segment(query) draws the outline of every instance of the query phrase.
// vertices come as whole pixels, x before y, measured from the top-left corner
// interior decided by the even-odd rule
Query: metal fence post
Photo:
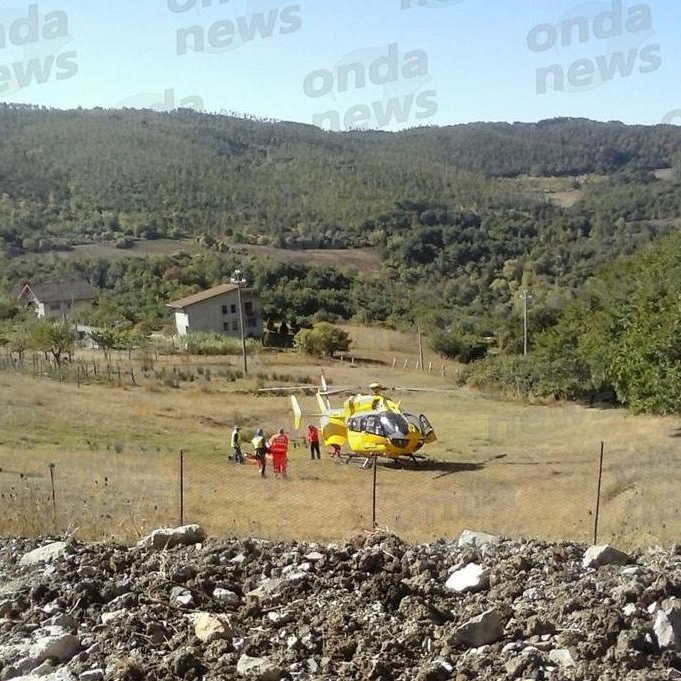
[[[376,529],[377,524],[376,513],[376,507],[377,485],[377,456],[374,456],[373,466],[372,501],[372,529]]]
[[[601,440],[600,447],[599,472],[598,475],[598,486],[595,517],[594,536],[594,545],[597,544],[599,519],[600,507],[601,489],[603,465],[604,451],[604,442]]]
[[[51,498],[52,508],[53,522],[54,530],[57,531],[57,517],[56,500],[56,496],[54,474],[55,464],[50,462],[49,466],[51,486]]]
[[[184,526],[184,451],[180,449],[180,462],[179,483],[180,505],[180,526]]]

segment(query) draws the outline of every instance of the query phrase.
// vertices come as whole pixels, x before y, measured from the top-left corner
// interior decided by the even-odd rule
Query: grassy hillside
[[[681,225],[681,127],[628,125],[564,118],[532,124],[485,123],[394,132],[326,133],[312,126],[179,111],[171,114],[129,110],[56,111],[8,104],[0,107],[0,254],[0,292],[8,298],[25,279],[79,273],[103,291],[95,323],[148,322],[159,328],[167,319],[167,300],[222,282],[237,266],[263,294],[267,314],[295,328],[319,319],[349,319],[405,325],[417,319],[441,341],[440,350],[479,347],[483,337],[493,336],[501,353],[516,353],[520,346],[521,289],[532,289],[531,326],[535,334],[552,327],[598,269],[617,258],[633,254]],[[0,304],[0,320],[15,314],[11,305]],[[71,248],[68,259],[48,255]],[[128,253],[150,257],[111,257]],[[634,273],[644,281],[644,269]]]

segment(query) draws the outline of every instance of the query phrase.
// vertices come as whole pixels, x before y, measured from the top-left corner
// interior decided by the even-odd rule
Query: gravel
[[[326,545],[246,539],[207,540],[201,528],[165,530],[135,547],[107,544],[82,544],[68,538],[0,539],[0,681],[23,678],[62,681],[208,679],[362,679],[418,681],[498,679],[645,680],[681,679],[681,592],[681,550],[652,548],[625,554],[612,548],[508,539],[467,532],[464,538],[412,546],[387,533],[365,533],[343,544]],[[465,579],[466,589],[452,590],[452,574]]]

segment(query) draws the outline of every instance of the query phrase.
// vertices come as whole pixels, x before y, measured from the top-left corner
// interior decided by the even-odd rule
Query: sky
[[[446,125],[476,121],[532,121],[561,116],[651,124],[666,122],[681,125],[681,2],[677,0],[586,0],[275,0],[40,0],[0,0],[0,101],[27,103],[59,108],[128,107],[164,110],[185,107],[210,112],[229,112],[316,124],[328,129],[375,128],[393,130],[422,125]]]

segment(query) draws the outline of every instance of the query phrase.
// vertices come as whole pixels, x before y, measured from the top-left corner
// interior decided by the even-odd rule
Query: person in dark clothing
[[[319,439],[319,430],[315,426],[311,424],[307,424],[307,433],[306,437],[310,447],[311,460],[321,459]]]
[[[263,428],[258,428],[254,437],[251,442],[254,449],[255,457],[258,463],[260,478],[266,478],[266,457],[268,449],[267,442],[264,436]]]
[[[244,458],[241,447],[241,442],[240,427],[235,425],[231,438],[231,443],[232,453],[230,458],[235,462],[240,464],[244,464]]]

